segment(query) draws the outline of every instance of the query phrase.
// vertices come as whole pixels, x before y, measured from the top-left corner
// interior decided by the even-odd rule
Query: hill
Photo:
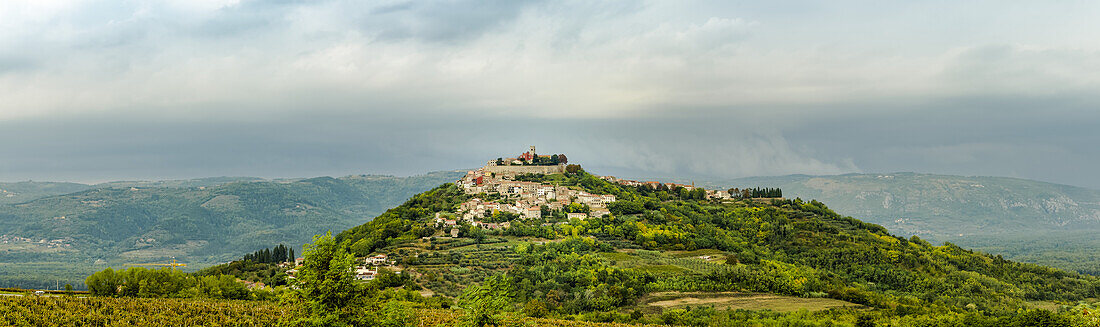
[[[31,287],[53,285],[56,278],[78,285],[91,272],[110,265],[164,261],[173,257],[195,268],[226,261],[245,253],[277,243],[299,245],[308,242],[313,235],[330,230],[339,231],[363,222],[415,194],[462,175],[458,172],[437,172],[410,177],[364,175],[336,178],[327,177],[273,181],[248,178],[229,178],[160,182],[118,182],[84,187],[67,184],[63,186],[82,190],[60,195],[44,195],[49,192],[62,192],[62,186],[26,188],[39,190],[37,198],[25,202],[0,205],[0,285]]]
[[[1065,185],[1013,178],[993,177],[976,177],[907,173],[886,174],[854,174],[830,176],[816,176],[798,175],[748,178],[703,182],[703,186],[721,188],[756,186],[782,188],[785,196],[792,198],[815,199],[827,203],[839,213],[859,217],[865,221],[881,225],[899,235],[916,235],[934,242],[950,242],[967,247],[1004,255],[1009,258],[1100,275],[1100,256],[1093,255],[1100,247],[1100,239],[1091,236],[1100,231],[1100,191]]]
[[[4,183],[0,183],[0,205],[7,204],[21,203],[43,197],[55,195],[59,195],[77,192],[92,188],[92,186],[78,183],[48,182],[41,182],[25,181],[27,182]]]
[[[764,318],[776,325],[849,325],[864,320],[893,325],[966,325],[970,326],[1031,325],[1031,307],[1071,305],[1100,296],[1100,278],[1010,260],[949,244],[936,246],[918,237],[896,237],[884,227],[838,214],[820,202],[784,199],[724,199],[715,193],[680,185],[631,185],[630,181],[612,182],[575,169],[564,174],[473,175],[416,196],[367,223],[340,233],[337,237],[348,250],[363,258],[383,253],[406,280],[396,284],[426,294],[457,296],[470,286],[502,279],[516,289],[507,298],[528,313],[579,320],[703,325],[733,323]],[[797,313],[783,314],[737,311],[763,308],[789,310]],[[530,203],[540,203],[538,213],[522,210]]]

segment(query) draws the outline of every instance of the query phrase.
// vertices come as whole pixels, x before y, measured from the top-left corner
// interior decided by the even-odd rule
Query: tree
[[[580,165],[572,164],[568,165],[567,165],[565,171],[569,174],[577,174],[583,170]]]
[[[416,326],[417,322],[415,312],[412,310],[402,301],[393,300],[388,302],[387,302],[382,306],[381,313],[382,321],[377,325],[381,327],[409,327]]]
[[[73,286],[71,284],[67,283],[66,285],[65,283],[65,290],[67,294],[68,295],[72,295],[73,290]]]
[[[547,316],[550,313],[546,307],[545,303],[538,299],[532,299],[524,304],[524,314],[531,317],[540,318]]]
[[[118,290],[120,283],[120,277],[112,268],[108,268],[103,271],[97,272],[87,277],[85,282],[91,294],[98,296],[113,296],[117,295]]]
[[[706,193],[705,189],[699,188],[695,188],[690,191],[690,195],[691,199],[698,200],[702,200],[706,198]]]
[[[462,326],[480,327],[490,325],[499,326],[505,317],[505,313],[511,310],[513,297],[513,279],[504,274],[492,276],[479,285],[473,285],[466,288],[459,299],[459,305],[467,311],[462,318]]]
[[[558,156],[559,164],[567,164],[568,162],[567,156],[563,154],[559,154]]]
[[[637,202],[626,200],[620,200],[611,203],[607,206],[609,210],[613,213],[617,215],[638,214],[644,212],[645,207],[641,204]]]
[[[297,279],[297,294],[308,317],[296,322],[300,324],[322,326],[365,325],[369,316],[362,314],[362,309],[365,305],[365,299],[359,285],[353,278],[352,271],[355,261],[354,256],[346,251],[344,246],[337,244],[330,231],[324,235],[314,236],[312,244],[306,244],[304,248],[304,262],[298,273]]]
[[[862,315],[858,317],[857,318],[855,325],[857,327],[874,327],[875,325],[873,317],[872,317],[868,315]]]

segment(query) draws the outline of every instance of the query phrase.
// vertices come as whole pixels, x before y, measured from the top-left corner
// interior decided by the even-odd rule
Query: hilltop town
[[[529,150],[513,158],[500,158],[490,161],[483,167],[470,171],[455,183],[473,198],[460,205],[457,212],[437,212],[436,219],[437,227],[448,230],[452,237],[459,237],[458,223],[464,222],[472,226],[493,230],[509,228],[513,219],[539,219],[554,215],[566,219],[585,219],[591,217],[603,217],[610,214],[608,205],[616,201],[615,195],[589,193],[576,186],[570,187],[557,185],[552,181],[533,181],[540,179],[540,175],[573,173],[581,168],[577,165],[570,165],[565,154],[537,155],[535,146],[531,146]],[[689,185],[651,181],[642,182],[617,178],[613,176],[600,176],[601,179],[627,186],[645,186],[657,189],[692,192],[699,192],[707,199],[730,199],[730,192],[720,190],[706,190]]]

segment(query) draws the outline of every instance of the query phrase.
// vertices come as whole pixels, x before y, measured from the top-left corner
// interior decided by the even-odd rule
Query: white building
[[[566,215],[568,219],[572,219],[574,218],[583,220],[588,218],[588,214],[586,213],[567,213]]]

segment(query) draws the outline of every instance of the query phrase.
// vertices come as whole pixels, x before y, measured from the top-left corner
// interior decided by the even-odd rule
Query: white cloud
[[[894,41],[866,31],[835,35],[837,27],[857,27],[846,21],[860,18],[835,16],[846,4],[805,6],[820,13],[812,19],[790,20],[783,8],[768,9],[623,1],[612,3],[504,3],[481,7],[466,2],[422,3],[380,3],[372,7],[356,2],[267,3],[255,1],[212,0],[124,4],[99,2],[13,2],[0,6],[0,23],[8,32],[0,35],[0,119],[154,107],[177,115],[209,110],[205,104],[226,104],[241,108],[266,108],[316,102],[376,109],[475,111],[539,117],[610,117],[663,108],[763,105],[819,105],[901,98],[927,98],[1001,94],[1081,94],[1096,88],[1096,42],[1075,42],[1085,21],[1074,21],[1073,29],[1045,23],[1044,27],[1068,31],[1048,40],[1022,32],[1018,43],[1032,46],[1005,46],[983,42],[963,44],[923,39],[925,11],[911,8],[895,22],[868,18],[897,35]],[[989,40],[1004,42],[1006,33],[982,28],[973,33],[998,36]],[[985,26],[979,12],[969,12],[975,27]],[[853,11],[851,15],[874,15],[878,12]],[[854,37],[861,32],[869,36],[865,43]]]
[[[944,11],[946,4],[933,2],[883,3],[872,6],[849,2],[727,2],[589,1],[411,2],[206,0],[160,2],[78,1],[0,1],[0,123],[45,122],[80,117],[135,117],[151,121],[274,123],[296,126],[298,117],[341,117],[339,122],[310,122],[306,133],[340,127],[347,122],[405,119],[402,124],[373,125],[380,135],[429,122],[450,127],[453,118],[491,119],[518,138],[530,137],[516,122],[543,126],[542,139],[552,140],[569,133],[557,146],[608,167],[674,174],[737,176],[795,173],[826,174],[905,166],[905,161],[878,160],[881,151],[937,169],[964,164],[969,172],[989,164],[992,153],[1038,153],[1085,162],[1092,156],[1042,150],[1064,140],[1052,137],[1031,147],[991,148],[976,135],[1001,136],[986,129],[975,132],[927,119],[908,129],[945,137],[918,141],[890,136],[902,122],[880,117],[876,126],[860,125],[865,117],[885,111],[900,117],[953,117],[946,111],[971,109],[970,101],[1014,105],[1015,110],[1043,110],[1055,105],[1077,114],[1098,101],[1100,59],[1099,5],[1092,3],[1011,3],[978,0]],[[397,154],[409,147],[431,148],[439,143],[483,142],[489,131],[456,128],[432,130],[448,141],[375,140],[376,134],[349,134],[386,145],[377,147]],[[845,144],[827,139],[845,133],[815,126],[818,120],[868,131]],[[626,118],[630,121],[676,121],[668,126],[649,126],[641,131],[600,123]],[[806,148],[807,143],[848,150],[841,154]],[[1091,134],[1077,130],[1065,140],[1087,139]],[[587,122],[618,133],[587,129]],[[328,138],[303,148],[322,147]],[[923,160],[920,156],[940,156],[943,160]]]

